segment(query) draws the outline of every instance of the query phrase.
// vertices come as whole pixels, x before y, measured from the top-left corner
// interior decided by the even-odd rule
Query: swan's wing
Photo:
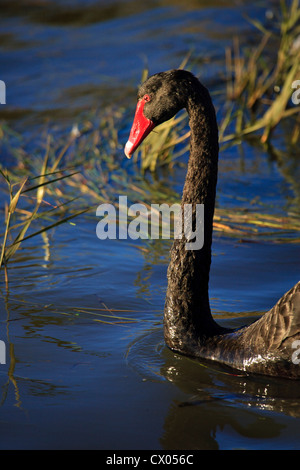
[[[280,348],[287,339],[300,339],[300,282],[299,282],[282,297],[271,310],[264,315],[257,321],[248,327],[246,335],[250,345],[264,347],[266,352],[274,351]]]

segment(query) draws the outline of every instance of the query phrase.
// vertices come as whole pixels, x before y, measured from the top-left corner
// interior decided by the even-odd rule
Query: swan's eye
[[[145,102],[149,102],[151,99],[150,95],[146,94],[145,94],[143,98],[143,99]]]

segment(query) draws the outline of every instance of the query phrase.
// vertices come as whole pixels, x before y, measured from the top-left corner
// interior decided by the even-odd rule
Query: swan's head
[[[183,70],[173,70],[152,75],[140,86],[138,93],[138,100],[134,119],[128,141],[125,147],[125,154],[129,159],[134,152],[152,130],[156,126],[170,119],[181,109],[185,107],[189,90],[195,79],[191,73]]]

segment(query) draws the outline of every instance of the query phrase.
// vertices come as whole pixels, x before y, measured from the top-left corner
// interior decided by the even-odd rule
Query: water
[[[7,363],[0,365],[1,400],[0,415],[1,449],[299,449],[300,389],[296,382],[264,377],[250,377],[207,363],[202,363],[174,354],[165,347],[162,336],[162,323],[169,242],[150,243],[128,240],[98,240],[95,232],[98,218],[76,218],[76,225],[65,224],[49,232],[43,240],[26,242],[8,267],[8,288],[1,276],[1,338],[6,344]],[[201,59],[198,67],[204,79],[214,87],[222,67],[225,46],[231,44],[232,35],[239,32],[244,41],[250,28],[243,13],[264,19],[266,2],[255,2],[250,6],[242,2],[185,3],[169,2],[71,2],[43,2],[45,10],[38,10],[36,2],[23,10],[12,2],[4,2],[0,36],[1,77],[7,84],[7,105],[1,108],[2,115],[34,142],[35,132],[48,118],[58,126],[69,125],[92,106],[100,107],[112,102],[133,106],[135,91],[144,64],[148,63],[151,73],[177,66],[189,50],[194,49],[193,56]],[[238,326],[249,322],[268,309],[299,279],[299,244],[274,242],[272,238],[252,243],[245,237],[244,242],[215,233],[211,277],[211,306],[217,320],[228,326]],[[300,191],[289,165],[280,167],[261,151],[248,145],[244,156],[239,148],[228,150],[221,156],[217,203],[223,207],[245,207],[251,201],[259,207],[268,207],[268,211],[287,213]],[[170,185],[181,186],[185,174],[180,170],[174,182],[170,176]]]

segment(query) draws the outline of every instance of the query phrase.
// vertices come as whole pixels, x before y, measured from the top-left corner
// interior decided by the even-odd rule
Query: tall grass
[[[238,37],[233,40],[233,47],[225,49],[226,81],[226,95],[220,113],[223,117],[219,126],[219,138],[221,144],[234,143],[244,137],[251,135],[257,135],[263,145],[271,141],[273,129],[288,118],[292,119],[291,141],[294,145],[298,142],[300,133],[299,116],[300,107],[291,103],[291,97],[294,90],[291,86],[295,80],[300,78],[300,15],[299,0],[294,0],[288,5],[287,1],[281,0],[278,15],[278,21],[274,20],[272,30],[267,29],[261,22],[249,18],[249,20],[262,36],[257,46],[241,48]],[[187,116],[183,113],[160,126],[148,136],[136,153],[135,158],[140,158],[142,171],[154,171],[161,166],[172,167],[180,156],[187,151],[189,134]],[[189,62],[187,58],[178,68],[182,68]],[[217,90],[217,94],[222,95],[222,90]],[[146,77],[148,73],[143,73],[143,81]]]
[[[58,205],[49,204],[45,199],[48,185],[52,185],[76,174],[78,172],[68,173],[62,172],[58,168],[60,156],[57,157],[53,164],[49,168],[49,158],[50,140],[48,137],[45,156],[41,168],[41,172],[39,176],[25,177],[19,181],[13,182],[16,178],[11,172],[0,168],[0,173],[7,185],[10,202],[6,203],[4,221],[5,229],[1,236],[2,238],[0,260],[0,269],[6,266],[24,241],[42,234],[49,230],[69,221],[75,217],[87,211],[87,209],[83,209],[70,214],[66,215],[67,208],[65,202]],[[37,219],[39,222],[39,229],[27,233]],[[52,223],[46,225],[41,221],[45,220]],[[23,203],[26,198],[26,204]]]
[[[272,29],[267,29],[260,21],[248,19],[262,34],[261,41],[256,47],[241,49],[238,38],[235,38],[233,48],[226,48],[227,88],[227,103],[233,102],[234,106],[230,107],[222,128],[221,141],[224,142],[262,130],[261,139],[262,144],[270,140],[272,132],[281,121],[294,115],[299,114],[300,106],[290,106],[293,90],[292,85],[295,80],[300,78],[300,15],[299,0],[292,0],[289,7],[285,1],[281,0],[278,21],[274,20]],[[294,144],[298,139],[300,134],[295,131],[299,126],[299,120],[295,119],[294,123],[295,129],[292,133]],[[225,129],[233,127],[234,122],[234,133],[225,134]]]
[[[48,135],[45,154],[42,158],[32,154],[28,159],[20,144],[15,156],[20,165],[9,170],[0,166],[0,175],[8,190],[8,201],[4,208],[4,230],[1,235],[0,268],[6,267],[17,251],[26,240],[37,237],[87,211],[86,204],[98,204],[102,202],[116,202],[116,194],[126,194],[133,202],[178,202],[179,196],[153,177],[148,180],[143,176],[148,172],[152,173],[162,167],[171,170],[188,147],[189,133],[187,118],[185,111],[158,127],[142,144],[134,159],[140,158],[142,172],[137,165],[133,174],[129,173],[124,162],[122,145],[119,139],[120,134],[130,117],[121,109],[106,109],[100,116],[92,115],[74,126],[70,134],[52,142]],[[262,23],[249,19],[262,35],[256,47],[249,48],[241,47],[238,39],[234,39],[233,46],[225,51],[226,91],[224,106],[220,111],[223,118],[220,124],[220,143],[232,144],[250,134],[258,135],[262,144],[271,142],[274,129],[287,119],[290,127],[290,144],[295,145],[299,139],[299,116],[300,106],[290,105],[293,81],[300,78],[300,17],[299,0],[293,0],[289,3],[280,0],[280,15],[272,30],[268,30]],[[255,236],[263,228],[264,237],[277,231],[287,241],[292,240],[286,234],[299,231],[299,220],[293,215],[287,219],[276,219],[257,213],[232,212],[217,208],[215,220],[215,229],[231,236]],[[0,126],[0,140],[10,132],[6,126]],[[178,68],[184,68],[190,60],[187,56]],[[79,195],[83,195],[82,201],[76,200],[76,211],[72,203]],[[144,69],[142,81],[146,78],[148,72]],[[69,171],[61,166],[68,164]],[[74,170],[77,164],[79,171]],[[39,171],[34,170],[38,165]]]

